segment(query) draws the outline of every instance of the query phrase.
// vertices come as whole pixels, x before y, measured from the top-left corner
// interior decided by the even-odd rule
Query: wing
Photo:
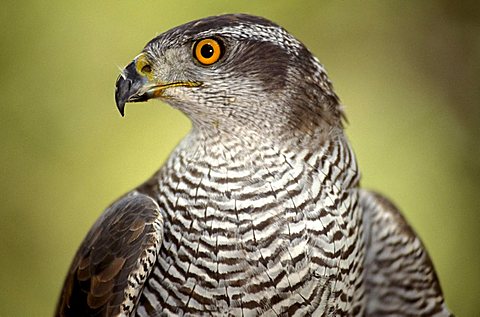
[[[96,222],[90,230],[78,251],[68,272],[57,308],[56,316],[129,316],[134,310],[144,283],[154,265],[163,236],[163,220],[158,204],[148,196],[136,193],[132,193],[110,206]]]
[[[441,289],[433,265],[425,248],[420,240],[396,207],[387,199],[376,193],[360,190],[360,204],[364,213],[364,224],[367,250],[365,267],[366,287],[366,297],[367,301],[366,316],[451,316],[445,305]]]

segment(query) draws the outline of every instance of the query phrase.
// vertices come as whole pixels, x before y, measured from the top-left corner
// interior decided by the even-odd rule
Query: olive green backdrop
[[[474,316],[478,311],[480,288],[479,220],[480,122],[480,17],[478,3],[447,4],[454,1],[243,1],[239,2],[134,0],[82,1],[6,1],[2,3],[0,13],[0,134],[0,316],[52,316],[67,268],[78,246],[92,223],[109,203],[147,178],[159,167],[176,144],[189,129],[189,121],[179,112],[158,101],[127,106],[125,119],[120,117],[114,105],[114,84],[121,66],[126,65],[153,36],[190,20],[221,13],[242,12],[265,16],[279,23],[305,43],[325,65],[345,106],[349,121],[346,131],[354,146],[363,175],[363,186],[380,190],[394,200],[423,239],[434,261],[450,308],[460,316]]]

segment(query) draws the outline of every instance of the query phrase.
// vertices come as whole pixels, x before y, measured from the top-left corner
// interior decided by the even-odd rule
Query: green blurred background
[[[189,121],[180,113],[157,101],[128,106],[125,119],[119,116],[114,103],[114,85],[120,66],[127,64],[153,36],[190,20],[221,13],[242,12],[265,16],[279,23],[305,43],[325,65],[345,106],[349,120],[347,132],[355,148],[363,174],[363,186],[380,190],[394,200],[423,239],[434,261],[450,308],[459,316],[475,316],[478,311],[480,288],[480,257],[478,243],[480,188],[480,79],[480,25],[479,2],[427,1],[254,1],[225,2],[203,1],[11,1],[3,2],[0,14],[1,59],[0,84],[1,99],[0,132],[1,193],[0,197],[0,316],[48,316],[52,315],[66,271],[76,249],[94,220],[111,201],[146,179],[159,167],[176,144],[189,129]]]

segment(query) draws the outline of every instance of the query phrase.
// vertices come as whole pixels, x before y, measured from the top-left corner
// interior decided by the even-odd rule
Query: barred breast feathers
[[[144,292],[146,301],[145,312],[161,305],[168,305],[165,309],[175,312],[181,307],[190,312],[213,311],[237,309],[245,313],[248,307],[254,312],[279,311],[298,305],[309,312],[332,305],[332,311],[349,311],[354,291],[361,292],[361,279],[357,279],[363,252],[357,237],[362,226],[356,211],[356,196],[349,190],[357,186],[359,177],[354,155],[343,136],[339,134],[330,139],[320,136],[315,146],[305,146],[296,152],[267,142],[260,144],[244,144],[245,139],[221,139],[221,135],[207,138],[191,133],[177,148],[160,172],[143,188],[162,188],[152,193],[165,210],[165,239],[153,275]]]

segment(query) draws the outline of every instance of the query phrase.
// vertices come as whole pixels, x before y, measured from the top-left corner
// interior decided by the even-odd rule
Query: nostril
[[[152,70],[150,65],[147,64],[145,65],[141,68],[141,72],[145,74],[151,73]]]

